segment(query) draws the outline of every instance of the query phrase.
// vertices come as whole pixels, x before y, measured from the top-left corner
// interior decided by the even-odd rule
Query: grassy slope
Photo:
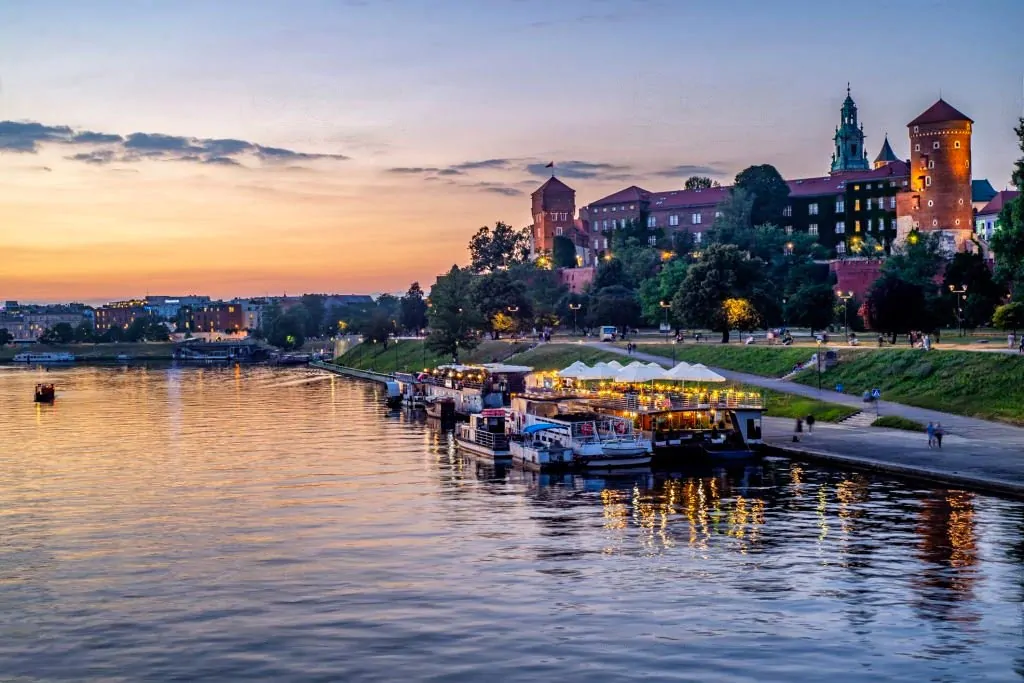
[[[590,364],[601,361],[618,360],[624,364],[628,360],[619,354],[578,344],[565,344],[551,343],[540,345],[535,348],[516,355],[510,359],[512,363],[529,366],[537,370],[556,370],[564,368],[579,360],[585,363]]]
[[[335,360],[338,364],[350,367],[381,372],[414,371],[450,362],[451,358],[441,356],[427,349],[424,356],[424,343],[419,340],[401,340],[396,343],[390,343],[385,350],[383,345],[365,343],[356,345],[343,355]],[[466,363],[489,362],[496,360],[503,361],[516,351],[525,348],[526,344],[497,341],[483,341],[475,350],[460,354],[460,361]]]
[[[926,430],[925,426],[916,421],[898,416],[889,415],[877,418],[871,425],[875,427],[881,427],[905,430],[907,431],[922,432]]]
[[[1024,358],[1012,355],[955,351],[926,351],[898,349],[866,352],[840,352],[841,363],[823,374],[822,383],[830,388],[841,382],[847,394],[858,395],[877,386],[882,390],[882,399],[930,409],[1024,425]],[[817,383],[816,373],[807,371],[795,380],[811,386]]]
[[[166,343],[154,342],[150,343],[85,344],[63,345],[49,345],[35,344],[27,346],[7,346],[0,348],[0,362],[9,361],[17,354],[23,352],[45,353],[68,352],[74,354],[78,359],[89,360],[114,360],[120,354],[127,354],[137,359],[171,359],[173,352],[173,343]]]
[[[763,393],[765,397],[765,416],[791,418],[804,417],[813,414],[817,421],[826,422],[838,422],[858,412],[856,408],[826,402],[811,398],[804,397],[763,389]]]
[[[671,358],[674,350],[676,360],[702,364],[734,371],[773,377],[780,377],[789,373],[795,364],[807,362],[814,353],[814,349],[777,346],[735,346],[710,343],[703,343],[663,344],[640,344],[638,350]]]

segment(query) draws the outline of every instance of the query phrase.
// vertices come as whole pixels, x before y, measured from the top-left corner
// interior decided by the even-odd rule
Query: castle
[[[907,125],[911,153],[909,161],[899,160],[886,136],[873,162],[868,162],[863,125],[858,122],[858,111],[848,86],[833,139],[834,147],[829,174],[824,176],[789,180],[790,201],[777,221],[788,234],[803,232],[812,235],[838,257],[883,255],[915,230],[939,233],[948,251],[972,249],[971,119],[941,99]],[[698,246],[718,214],[717,208],[730,192],[730,187],[653,192],[635,185],[596,200],[576,209],[575,191],[554,175],[531,195],[533,223],[531,229],[534,253],[551,252],[556,237],[565,237],[575,244],[580,264],[591,265],[609,248],[609,233],[634,221],[642,221],[651,232],[649,244],[656,245],[660,234],[689,232]]]

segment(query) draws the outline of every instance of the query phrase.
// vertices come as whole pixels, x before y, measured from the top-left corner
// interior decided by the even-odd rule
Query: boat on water
[[[448,425],[452,425],[456,422],[455,400],[450,398],[432,397],[426,399],[425,405],[425,412],[428,417],[439,421],[443,426]]]
[[[401,407],[403,402],[403,397],[401,388],[398,382],[394,381],[387,381],[385,384],[385,404],[390,409],[396,409]]]
[[[34,401],[37,403],[53,403],[55,400],[55,386],[51,383],[40,383],[35,386]]]
[[[132,356],[128,354],[121,353],[116,356],[116,361],[120,363],[124,363],[129,362],[133,360]]]
[[[466,365],[452,364],[439,366],[433,370],[422,372],[416,378],[418,389],[428,402],[434,399],[450,399],[454,401],[456,415],[463,419],[487,409],[495,409],[509,406],[513,392],[522,391],[525,387],[525,377],[532,371],[531,367],[489,363],[480,365]]]
[[[65,352],[51,352],[41,353],[24,352],[15,355],[12,360],[17,363],[39,364],[62,363],[70,363],[75,362],[76,358],[73,354]]]
[[[474,456],[490,462],[506,462],[511,460],[512,456],[510,448],[509,436],[506,431],[506,413],[504,409],[485,409],[481,413],[470,415],[469,422],[457,425],[455,432],[455,441],[458,448],[465,451]]]
[[[509,444],[512,462],[526,470],[541,471],[571,467],[574,462],[574,455],[571,447],[566,445],[561,437],[556,434],[558,425],[538,423],[525,428],[521,434],[513,436]]]

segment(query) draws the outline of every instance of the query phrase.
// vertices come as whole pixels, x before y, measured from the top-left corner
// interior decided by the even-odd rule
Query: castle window
[[[835,231],[838,234],[845,234],[845,221],[837,221]]]
[[[928,207],[933,207],[934,205],[934,201],[932,200],[928,200]]]
[[[836,250],[837,254],[842,255],[844,255],[846,251],[845,243],[841,242],[836,245]]]
[[[790,205],[785,207],[784,207],[782,215],[785,217],[791,217],[792,215],[792,206]]]
[[[555,235],[558,236],[562,236],[563,234],[563,230],[562,226],[556,226],[555,231]]]
[[[914,221],[914,228],[916,229],[920,227],[920,225],[919,221]]]
[[[891,196],[890,199],[890,209],[895,209],[896,207],[897,199],[896,201],[896,196]]]
[[[613,206],[612,208],[611,206],[612,212],[616,212],[617,211],[617,207]]]
[[[843,198],[838,198],[836,201],[836,212],[841,213],[845,211],[845,202]]]
[[[715,214],[715,218],[719,218],[723,215],[721,211],[716,211]]]
[[[670,215],[669,218],[669,225],[672,226],[678,226],[679,224],[679,216],[677,215]]]
[[[606,236],[604,239],[603,237],[603,247],[604,249],[608,249],[608,240]]]
[[[698,245],[701,244],[702,240],[702,232],[698,231],[693,233],[694,239],[694,243]]]
[[[938,225],[938,221],[937,219],[933,219],[932,224],[933,227],[937,227]]]
[[[592,228],[594,232],[598,232],[600,229],[599,223],[597,221],[593,221],[595,222],[592,222]]]
[[[866,205],[866,209],[869,211],[872,210],[873,206],[873,199],[868,197]]]
[[[818,203],[812,203],[808,205],[808,211],[809,215],[819,215],[819,207]]]
[[[966,160],[965,165],[966,168],[970,168],[970,159]]]
[[[702,224],[702,214],[698,213],[695,213],[691,215],[692,224],[697,225]]]
[[[861,209],[860,199],[855,199],[854,206],[854,211],[858,213]]]
[[[916,152],[920,152],[920,144],[915,144],[914,147],[914,151]]]
[[[895,231],[897,228],[897,220],[895,219],[891,219],[890,224],[890,229]]]
[[[635,209],[635,205],[631,205],[629,206],[630,210],[634,210]]]
[[[869,183],[867,184],[866,185],[866,189],[868,190],[872,189],[872,185]]]
[[[594,247],[595,251],[599,249],[600,247],[600,241],[599,239],[595,239],[594,242]]]
[[[868,232],[871,232],[873,228],[873,220],[869,218],[867,221],[867,224],[866,228]]]
[[[647,221],[647,228],[653,228],[657,226],[657,218],[653,215],[649,215]]]
[[[791,225],[787,225],[784,229],[785,229],[785,234],[790,235],[792,235],[793,231],[793,227]]]
[[[927,168],[930,169],[934,169],[935,165],[935,164],[934,160],[929,160],[928,163]]]
[[[933,149],[940,149],[940,142],[938,141],[934,141],[933,144]]]
[[[606,207],[601,208],[602,212],[607,212],[608,210],[608,208]]]
[[[609,227],[608,221],[606,220],[603,221],[602,229],[605,231],[607,231]]]
[[[648,242],[650,246],[655,246],[657,242],[657,238],[654,234],[648,237]]]
[[[857,220],[854,225],[855,229],[855,233],[857,233],[861,232],[861,221]]]
[[[959,226],[960,224],[960,219],[956,219],[955,221],[955,225]]]
[[[860,186],[855,184],[853,189],[856,191],[858,191],[860,190]]]
[[[925,185],[927,186],[931,186],[931,177],[929,176],[925,176]]]
[[[808,232],[809,235],[818,236],[819,232],[818,224],[814,223],[810,224],[809,223]]]
[[[956,149],[960,149],[961,147],[961,142],[959,141],[955,141],[954,144],[954,148]]]
[[[919,126],[915,125],[913,129],[914,134],[919,132]]]
[[[961,198],[958,200],[958,204],[961,206],[965,205],[964,204],[964,202],[963,198]]]

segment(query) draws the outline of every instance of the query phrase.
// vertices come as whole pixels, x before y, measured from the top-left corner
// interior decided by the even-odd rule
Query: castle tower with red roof
[[[971,196],[971,150],[972,120],[940,98],[936,103],[908,124],[911,151],[910,190],[898,198],[898,233],[904,238],[913,230],[942,233],[947,250],[970,250],[973,220]]]
[[[533,222],[532,229],[533,252],[537,254],[553,251],[555,237],[564,236],[575,241],[575,190],[553,176],[531,194]]]

